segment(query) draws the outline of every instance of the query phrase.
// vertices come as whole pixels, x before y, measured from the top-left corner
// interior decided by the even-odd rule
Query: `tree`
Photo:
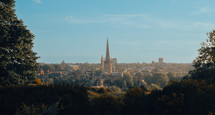
[[[35,81],[35,77],[38,66],[36,62],[37,58],[36,53],[32,51],[34,35],[29,31],[25,25],[24,27],[23,21],[18,19],[15,13],[14,6],[15,8],[15,1],[13,0],[0,0],[0,85],[4,86],[7,85],[18,85],[25,84],[29,82]]]
[[[141,88],[137,87],[133,88],[132,88],[128,90],[127,90],[123,100],[125,105],[123,110],[123,114],[128,115],[130,115],[135,114],[133,115],[145,114],[143,113],[145,108],[144,107],[145,102],[146,104],[145,96],[146,98],[145,94],[145,90]]]
[[[112,83],[110,79],[107,79],[104,81],[104,85],[107,86],[112,86]]]
[[[125,84],[126,83],[126,86],[129,88],[133,87],[133,76],[131,74],[127,73],[125,73],[123,77],[123,80],[126,81],[125,83],[124,81],[124,86]]]
[[[102,94],[101,96],[97,97],[96,96],[93,100],[92,98],[91,105],[93,111],[93,115],[119,115],[121,111],[120,111],[123,104],[121,100],[117,97],[113,95],[109,94]]]
[[[203,76],[214,76],[215,72],[214,74],[215,66],[215,30],[211,31],[213,32],[207,33],[208,39],[207,38],[205,43],[204,41],[201,45],[203,46],[198,50],[199,52],[199,56],[193,61],[193,65],[195,69],[191,71],[190,72],[192,78],[200,78],[204,77],[205,80],[205,77]]]
[[[167,73],[167,76],[170,78],[176,78],[177,77],[175,73],[171,72]]]

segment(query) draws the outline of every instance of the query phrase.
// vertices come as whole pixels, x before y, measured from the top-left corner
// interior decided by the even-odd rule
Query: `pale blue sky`
[[[19,19],[23,19],[24,23],[36,37],[34,41],[34,50],[41,57],[37,62],[55,63],[59,63],[63,60],[68,63],[81,62],[99,63],[101,55],[105,55],[106,42],[107,36],[109,39],[111,57],[117,57],[119,62],[150,62],[154,60],[157,61],[158,57],[163,57],[165,62],[190,63],[198,54],[197,50],[200,48],[200,43],[204,41],[207,38],[206,33],[215,29],[215,13],[214,0],[16,0],[16,12]]]

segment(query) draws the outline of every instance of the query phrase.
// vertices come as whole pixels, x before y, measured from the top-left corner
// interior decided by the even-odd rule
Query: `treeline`
[[[137,114],[156,115],[176,114],[180,115],[185,114],[193,115],[196,114],[201,115],[210,114],[214,114],[215,110],[214,106],[215,102],[215,100],[213,97],[215,94],[215,87],[214,89],[215,84],[207,84],[204,80],[200,81],[190,79],[188,80],[182,80],[181,82],[177,82],[170,84],[167,86],[161,91],[154,90],[148,95],[144,94],[132,96],[126,101],[125,99],[126,110],[125,108],[123,111],[125,110],[125,114],[129,115],[133,113]],[[131,95],[135,93],[136,92],[131,92]],[[136,93],[139,92],[138,90]]]
[[[81,114],[87,114],[89,109],[88,106],[89,104],[88,99],[87,88],[79,86],[65,85],[58,86],[56,85],[54,86],[34,86],[12,87],[4,87],[0,88],[0,112],[2,115],[23,114],[45,114],[43,115],[50,114]]]
[[[23,87],[6,87],[0,88],[0,110],[1,114],[66,114],[70,114],[79,115],[83,114],[90,115],[97,115],[101,114],[106,115],[118,115],[123,114],[127,115],[136,114],[155,115],[178,114],[203,114],[201,115],[210,114],[214,114],[215,110],[215,83],[211,83],[209,84],[203,80],[186,79],[179,82],[172,82],[162,90],[156,90],[148,91],[144,88],[140,88],[138,87],[127,90],[125,94],[117,96],[112,93],[115,91],[108,90],[103,88],[95,91],[95,93],[99,94],[98,96],[90,97],[88,92],[92,92],[88,88],[80,86],[62,85],[49,86]]]

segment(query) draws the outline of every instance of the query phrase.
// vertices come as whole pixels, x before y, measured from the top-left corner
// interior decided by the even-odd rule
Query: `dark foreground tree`
[[[208,38],[205,43],[204,41],[201,45],[203,46],[197,51],[199,51],[199,55],[193,62],[193,66],[196,68],[192,71],[190,71],[191,75],[192,78],[196,79],[200,79],[209,80],[209,79],[213,81],[214,78],[213,77],[215,74],[215,70],[214,72],[215,68],[215,30],[213,30],[213,31],[207,34],[208,36]]]
[[[14,10],[15,2],[14,0],[0,0],[0,85],[4,86],[9,85],[22,85],[31,82],[35,79],[36,71],[38,67],[36,61],[38,57],[36,57],[36,53],[32,51],[33,46],[33,42],[34,36],[24,25],[22,20],[18,20]]]

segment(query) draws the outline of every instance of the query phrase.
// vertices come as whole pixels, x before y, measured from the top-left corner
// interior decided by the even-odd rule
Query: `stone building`
[[[101,69],[104,70],[104,59],[102,55],[101,60]]]
[[[101,62],[101,70],[102,68],[105,72],[112,73],[112,69],[113,69],[112,65],[112,61],[110,57],[109,49],[108,38],[107,41],[106,52],[106,56],[104,61],[103,57],[102,55]]]
[[[158,59],[159,63],[163,63],[163,58],[160,58]]]
[[[113,72],[117,72],[117,58],[112,58],[112,60]]]

